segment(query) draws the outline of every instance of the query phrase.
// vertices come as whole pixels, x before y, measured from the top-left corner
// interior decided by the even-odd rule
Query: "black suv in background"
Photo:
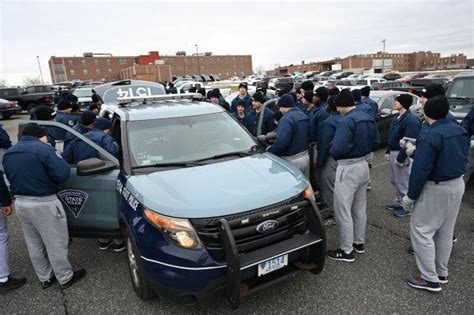
[[[459,74],[454,77],[452,82],[448,89],[446,94],[449,100],[450,106],[450,111],[459,123],[462,121],[470,110],[474,105],[474,72],[469,71],[469,72]]]
[[[21,108],[29,112],[31,109],[39,105],[45,105],[52,106],[54,99],[54,92],[51,85],[36,85],[34,86],[29,86],[24,89],[20,88],[0,88],[0,98],[12,101],[16,101]]]

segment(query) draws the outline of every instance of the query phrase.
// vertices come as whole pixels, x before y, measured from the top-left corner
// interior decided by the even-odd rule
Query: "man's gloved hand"
[[[260,142],[266,142],[267,138],[266,139],[266,135],[259,135],[258,137],[257,135],[257,140]]]
[[[416,144],[416,140],[415,138],[403,137],[399,142],[399,144],[401,148],[402,149],[406,149],[408,143],[410,143],[414,145]]]
[[[408,212],[412,212],[414,206],[415,200],[410,199],[406,194],[402,199],[403,206],[406,211]]]
[[[272,141],[276,140],[276,132],[270,132],[265,135],[267,136],[265,136],[267,141]]]
[[[412,142],[407,142],[406,147],[406,153],[408,157],[411,157],[415,151],[416,150],[416,146],[411,143]]]
[[[385,154],[384,156],[387,161],[390,161],[390,154]]]

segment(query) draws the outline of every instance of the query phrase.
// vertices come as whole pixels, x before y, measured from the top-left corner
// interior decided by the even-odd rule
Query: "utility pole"
[[[38,64],[41,80],[42,80],[42,84],[44,84],[44,80],[43,77],[40,63],[39,56],[37,56],[36,55]]]
[[[196,55],[197,61],[198,73],[196,74],[200,75],[200,70],[199,57],[198,46],[199,45],[195,44],[196,50]]]
[[[383,47],[382,62],[382,73],[384,73],[384,59],[385,51],[386,39],[385,39],[381,41],[383,43]]]

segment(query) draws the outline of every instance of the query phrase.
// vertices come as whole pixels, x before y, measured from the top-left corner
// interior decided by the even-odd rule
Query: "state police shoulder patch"
[[[78,218],[89,196],[89,194],[85,192],[77,190],[63,190],[58,193],[58,195],[60,199],[66,206],[69,210],[73,214],[75,218]]]

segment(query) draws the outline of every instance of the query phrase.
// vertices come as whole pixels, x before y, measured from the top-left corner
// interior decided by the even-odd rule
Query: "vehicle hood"
[[[280,202],[295,196],[302,192],[307,187],[308,183],[305,177],[297,168],[285,161],[269,153],[265,153],[208,165],[157,172],[146,175],[131,176],[127,182],[126,187],[144,206],[158,213],[169,216],[181,218],[205,218],[222,216],[247,211]]]

